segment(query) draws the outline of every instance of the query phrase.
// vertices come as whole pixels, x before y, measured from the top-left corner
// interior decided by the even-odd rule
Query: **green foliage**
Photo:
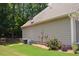
[[[75,52],[78,48],[77,44],[73,44],[72,47],[72,48]]]
[[[56,39],[51,39],[48,43],[49,50],[57,50],[61,47],[60,42]]]
[[[78,44],[74,44],[73,43],[72,48],[74,52],[74,53],[78,53],[79,55],[79,45]]]

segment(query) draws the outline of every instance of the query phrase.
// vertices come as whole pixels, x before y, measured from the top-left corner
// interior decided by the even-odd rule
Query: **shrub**
[[[75,52],[78,48],[77,44],[73,44],[72,48]]]
[[[69,48],[65,46],[67,45],[62,45],[61,48],[62,51],[67,51],[68,49]]]
[[[60,49],[61,46],[59,41],[57,39],[53,39],[49,41],[48,44],[49,50],[56,50]]]
[[[75,54],[79,53],[79,44],[73,44],[73,46],[72,47]]]

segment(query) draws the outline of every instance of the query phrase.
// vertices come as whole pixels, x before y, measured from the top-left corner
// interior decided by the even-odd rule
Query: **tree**
[[[8,8],[8,4],[3,4],[5,3],[1,4],[0,5],[0,37],[5,36],[6,36],[8,25],[8,19],[7,18],[8,14],[7,10]]]
[[[27,3],[29,4],[25,3],[11,3],[7,4],[3,3],[5,4],[0,4],[0,36],[1,38],[4,34],[5,37],[13,37],[11,38],[17,37],[21,37],[22,35],[21,28],[20,27],[29,20],[30,20],[37,14],[45,8],[47,7],[47,4],[39,3],[40,4],[34,3]]]

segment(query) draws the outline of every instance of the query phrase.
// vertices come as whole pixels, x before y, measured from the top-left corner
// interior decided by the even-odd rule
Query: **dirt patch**
[[[70,53],[74,54],[74,51],[72,50],[65,51],[65,52],[61,50],[58,50],[58,51],[66,53]]]
[[[74,51],[72,50],[68,50],[67,53],[73,53],[74,55]]]
[[[23,43],[19,43],[17,44],[12,44],[7,46],[10,46],[19,45],[23,45]]]
[[[50,48],[44,45],[38,44],[31,44],[34,46],[40,47],[41,48],[48,49]]]

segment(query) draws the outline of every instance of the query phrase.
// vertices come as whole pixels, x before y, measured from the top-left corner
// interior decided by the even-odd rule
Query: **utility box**
[[[28,40],[27,43],[28,44],[30,45],[34,42],[32,40]]]

